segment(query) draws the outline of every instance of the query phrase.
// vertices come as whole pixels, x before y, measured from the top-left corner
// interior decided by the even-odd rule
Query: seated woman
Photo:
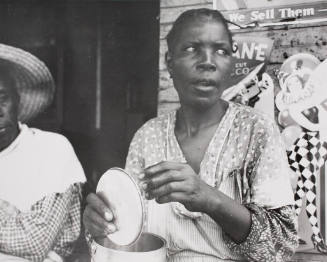
[[[288,175],[288,165],[285,150],[277,127],[272,120],[248,107],[222,100],[221,95],[225,88],[226,79],[230,76],[232,48],[232,37],[225,20],[218,11],[206,9],[187,10],[178,17],[167,37],[168,49],[166,56],[167,67],[179,96],[181,106],[178,110],[158,117],[147,122],[136,133],[131,143],[126,163],[126,170],[140,180],[147,197],[147,231],[163,236],[167,241],[169,257],[168,261],[285,261],[291,257],[297,246],[297,237],[292,189]],[[112,212],[96,194],[90,194],[87,199],[88,205],[84,213],[84,224],[95,240],[102,238],[116,230]]]
[[[52,101],[54,94],[55,88],[53,79],[47,67],[36,57],[20,49],[0,44],[0,168],[1,172],[0,195],[0,261],[61,261],[71,254],[76,240],[79,236],[81,231],[81,220],[82,186],[81,182],[85,182],[85,176],[82,168],[69,141],[61,135],[28,127],[25,123],[44,110]]]

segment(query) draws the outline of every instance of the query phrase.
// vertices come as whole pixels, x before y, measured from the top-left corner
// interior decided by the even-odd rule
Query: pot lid
[[[135,242],[141,234],[143,226],[144,207],[140,190],[135,180],[125,170],[118,168],[111,168],[102,175],[98,183],[96,191],[98,195],[102,198],[112,211],[114,216],[114,222],[117,228],[117,231],[107,236],[114,244],[121,245],[129,245]]]

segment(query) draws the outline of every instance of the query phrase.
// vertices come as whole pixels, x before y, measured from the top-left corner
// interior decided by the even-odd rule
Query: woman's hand
[[[84,212],[83,217],[83,221],[85,228],[89,231],[93,238],[104,238],[108,235],[116,231],[116,227],[113,221],[114,217],[112,212],[110,209],[99,196],[91,192],[87,197],[86,202],[87,200],[87,205]]]
[[[143,181],[141,184],[145,191],[147,199],[156,199],[157,203],[180,202],[189,210],[195,212],[205,212],[205,214],[210,206],[210,196],[215,196],[215,190],[204,182],[194,171],[188,164],[165,161],[144,169],[144,176]]]

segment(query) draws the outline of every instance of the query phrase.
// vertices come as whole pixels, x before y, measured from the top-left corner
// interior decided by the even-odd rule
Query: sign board
[[[255,23],[261,24],[268,23],[287,22],[291,21],[304,20],[323,18],[327,19],[327,1],[316,2],[312,1],[314,2],[306,3],[289,5],[277,6],[261,7],[257,8],[250,8],[234,10],[226,11],[220,10],[226,19],[241,26],[245,26]],[[218,0],[215,0],[213,5],[215,9],[219,9]]]
[[[237,44],[237,52],[233,53],[232,62],[232,71],[230,81],[226,86],[232,86],[239,82],[247,75],[257,66],[262,63],[266,64],[268,63],[273,44],[273,40],[269,38],[265,37],[256,37],[256,38],[248,36],[235,35],[233,38],[235,46]]]
[[[273,44],[273,40],[267,37],[257,37],[242,35],[237,35],[233,37],[234,43],[234,48],[237,47],[235,52],[233,53],[231,69],[232,68],[230,77],[225,85],[229,88],[226,88],[221,97],[226,100],[231,100],[240,103],[255,107],[255,108],[264,112],[274,118],[274,93],[273,81],[269,75],[265,71],[265,67],[268,63]]]

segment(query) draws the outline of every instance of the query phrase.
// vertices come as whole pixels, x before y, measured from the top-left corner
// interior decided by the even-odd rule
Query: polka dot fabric
[[[210,142],[200,166],[199,176],[209,185],[216,188],[239,203],[243,204],[250,210],[252,218],[252,224],[249,236],[243,243],[236,244],[225,235],[221,227],[205,214],[198,216],[182,216],[176,212],[175,203],[161,205],[152,200],[146,202],[146,230],[163,236],[167,241],[169,256],[169,261],[279,261],[287,260],[295,250],[297,243],[295,216],[293,208],[294,201],[288,171],[286,152],[277,127],[272,120],[248,107],[229,102],[229,107]],[[187,162],[174,134],[176,115],[176,111],[151,120],[144,124],[135,135],[131,143],[126,163],[126,170],[137,177],[147,167],[162,161],[168,161]]]

